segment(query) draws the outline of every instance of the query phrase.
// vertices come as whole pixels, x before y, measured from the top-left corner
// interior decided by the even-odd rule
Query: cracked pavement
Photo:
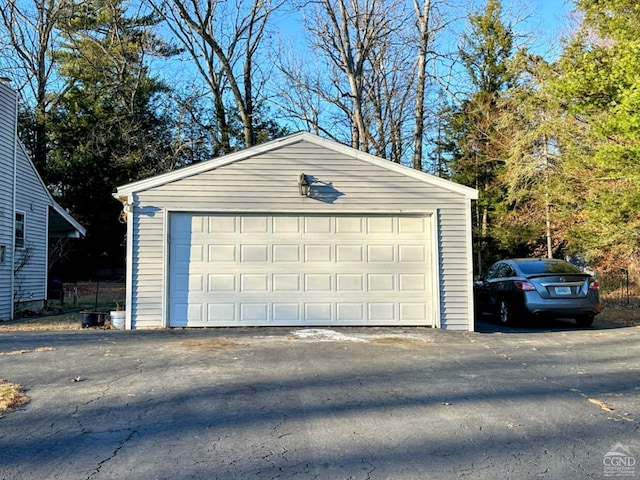
[[[480,333],[465,333],[419,328],[281,328],[126,331],[97,330],[0,333],[0,378],[23,385],[31,402],[0,418],[0,480],[40,479],[452,479],[603,478],[603,456],[620,442],[640,461],[640,327],[579,329],[559,321],[539,329],[516,329],[480,323]],[[635,478],[640,478],[640,467],[634,467]]]

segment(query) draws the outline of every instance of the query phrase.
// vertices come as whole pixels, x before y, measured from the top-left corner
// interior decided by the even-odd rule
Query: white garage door
[[[338,215],[248,214],[244,215],[175,213],[170,216],[169,263],[169,325],[174,327],[292,325],[434,325],[430,217],[421,215]]]

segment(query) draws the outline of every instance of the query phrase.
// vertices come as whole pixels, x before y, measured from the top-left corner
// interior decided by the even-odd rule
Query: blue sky
[[[572,2],[564,0],[511,0],[503,0],[505,7],[510,4],[515,8],[524,8],[528,18],[523,24],[523,28],[536,37],[535,44],[535,49],[546,57],[549,56],[554,57],[558,55],[561,37],[566,36],[570,33],[570,14],[573,8]]]

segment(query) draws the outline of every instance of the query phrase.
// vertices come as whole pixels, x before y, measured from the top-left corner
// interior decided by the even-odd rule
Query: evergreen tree
[[[500,243],[514,255],[537,256],[562,256],[565,252],[568,234],[572,224],[570,218],[575,209],[574,197],[566,194],[573,183],[562,156],[581,135],[581,128],[567,117],[549,85],[553,72],[552,67],[540,57],[520,50],[511,63],[516,82],[501,98],[499,104],[502,113],[498,127],[506,141],[504,155],[505,167],[501,172],[499,181],[507,193],[505,202],[498,205],[495,234]]]
[[[577,181],[573,191],[576,201],[574,224],[569,237],[574,249],[600,264],[601,269],[628,268],[630,258],[637,257],[640,246],[640,156],[640,40],[637,27],[640,21],[640,4],[634,0],[579,0],[576,5],[584,15],[583,26],[566,48],[558,62],[559,77],[554,86],[557,94],[573,121],[582,125],[584,135],[570,152],[563,152],[563,159]]]
[[[502,113],[499,103],[502,94],[512,85],[514,77],[509,65],[514,49],[514,35],[510,27],[504,24],[501,17],[502,8],[499,0],[488,0],[483,11],[469,16],[470,32],[464,35],[459,53],[472,89],[460,104],[445,111],[445,135],[440,147],[448,150],[449,157],[448,168],[451,179],[479,190],[479,198],[474,207],[473,222],[474,236],[477,259],[475,267],[477,275],[482,273],[483,265],[493,261],[503,253],[496,244],[493,230],[495,209],[504,201],[505,191],[497,180],[504,164],[505,139],[497,127]]]
[[[124,227],[118,221],[121,205],[111,196],[116,186],[155,172],[167,170],[174,160],[171,155],[168,119],[161,114],[160,100],[167,87],[149,75],[146,58],[149,53],[164,54],[167,50],[149,31],[156,21],[148,16],[128,17],[123,0],[90,0],[71,5],[63,19],[65,46],[55,54],[61,66],[59,73],[71,86],[62,97],[53,115],[50,158],[48,164],[48,180],[63,205],[71,210],[87,229],[87,240],[83,243],[82,264],[89,269],[86,273],[105,264],[122,266],[124,259],[123,249]]]

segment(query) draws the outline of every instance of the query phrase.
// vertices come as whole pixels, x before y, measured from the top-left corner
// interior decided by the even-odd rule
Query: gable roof
[[[41,195],[49,201],[49,216],[48,233],[51,238],[78,238],[86,236],[86,230],[73,216],[57,203],[49,191],[46,186],[24,146],[19,140],[17,146],[19,154],[16,157],[16,162],[20,161],[25,163],[26,168],[30,169],[32,177],[41,189]]]
[[[61,206],[51,198],[53,204],[50,206],[49,229],[49,234],[50,238],[78,238],[86,236],[86,229]]]
[[[307,142],[398,173],[432,184],[461,195],[469,199],[478,199],[478,193],[475,189],[389,161],[336,142],[322,138],[309,132],[300,132],[214,159],[134,182],[118,187],[113,196],[123,202],[130,195],[219,168],[223,166],[290,145],[300,142]]]

